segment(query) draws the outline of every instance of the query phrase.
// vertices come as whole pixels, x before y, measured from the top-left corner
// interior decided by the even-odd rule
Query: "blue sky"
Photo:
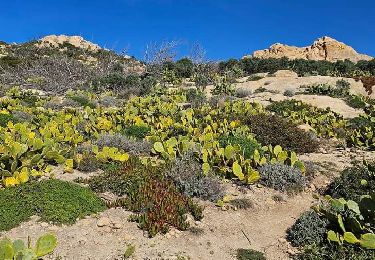
[[[258,49],[263,49],[276,42],[300,46],[308,45],[317,38],[326,35],[333,37],[350,45],[360,52],[375,56],[375,1],[369,0],[262,0],[257,1],[245,0],[145,0],[61,0],[57,1],[25,0],[1,0],[0,39],[9,42],[22,42],[52,34],[79,35],[102,46],[117,50],[128,49],[129,54],[142,59],[146,44],[152,42],[166,40],[179,40],[184,44],[180,48],[180,55],[186,55],[191,45],[198,42],[205,48],[209,60],[220,60],[232,57],[239,58]]]

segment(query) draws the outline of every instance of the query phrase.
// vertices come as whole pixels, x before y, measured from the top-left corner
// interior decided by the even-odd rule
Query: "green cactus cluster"
[[[41,258],[47,255],[52,253],[55,249],[57,245],[57,239],[55,235],[47,233],[38,238],[35,247],[32,246],[30,237],[29,236],[27,246],[24,241],[19,239],[12,241],[10,239],[6,238],[0,241],[0,260],[36,260]]]
[[[334,199],[329,196],[326,196],[327,204],[323,204],[314,209],[320,214],[321,214],[330,221],[330,226],[337,227],[336,229],[332,229],[327,232],[327,237],[329,241],[342,245],[344,243],[353,244],[357,244],[366,249],[375,249],[375,227],[374,223],[375,215],[375,194],[363,196],[358,204],[357,202],[350,200],[346,200],[342,198],[338,199]]]

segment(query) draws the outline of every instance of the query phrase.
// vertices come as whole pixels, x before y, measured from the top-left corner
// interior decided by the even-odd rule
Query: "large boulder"
[[[360,60],[370,60],[373,58],[364,54],[360,54],[355,51],[352,47],[347,45],[332,38],[325,36],[315,41],[311,46],[303,47],[288,46],[283,44],[277,43],[273,45],[268,49],[255,51],[253,54],[253,57],[262,58],[279,58],[286,57],[290,59],[322,60],[325,60],[333,62],[339,60],[343,60],[348,59],[354,62],[358,62]]]

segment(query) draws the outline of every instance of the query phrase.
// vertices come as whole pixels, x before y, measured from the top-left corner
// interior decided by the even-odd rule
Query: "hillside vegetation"
[[[48,228],[54,226],[59,243],[45,251],[53,257],[60,254],[77,259],[108,257],[112,259],[147,256],[161,257],[152,247],[174,254],[178,249],[186,252],[172,257],[179,259],[221,257],[243,259],[287,258],[304,259],[373,259],[375,255],[375,179],[374,153],[375,149],[375,103],[372,97],[372,81],[375,75],[375,60],[354,62],[348,60],[335,62],[299,60],[247,58],[222,62],[206,62],[193,57],[174,60],[173,44],[161,44],[145,62],[91,45],[80,39],[82,46],[73,45],[76,41],[57,43],[45,39],[18,45],[1,44],[0,69],[0,226],[1,236],[16,236],[35,229],[34,215]],[[300,78],[315,75],[334,77],[335,85],[327,84],[300,86],[297,93],[293,90],[277,93],[267,88],[267,83],[254,91],[239,88],[239,84],[260,81],[266,78],[277,80],[282,70],[295,71],[296,75],[280,77]],[[292,206],[287,219],[298,218],[295,224],[283,221],[281,234],[268,230],[275,241],[269,244],[260,232],[247,233],[254,224],[247,216],[259,213],[266,215],[276,207],[283,207],[283,202]],[[237,218],[244,220],[232,235],[242,240],[227,241],[232,247],[226,248],[206,242],[202,251],[183,246],[189,235],[163,245],[163,239],[184,231],[195,239],[217,239],[217,232],[209,226],[223,219],[222,227],[227,228]],[[296,94],[324,96],[341,101],[359,113],[351,118],[345,117],[328,106],[323,108],[298,100]],[[122,241],[119,234],[127,221],[135,222],[142,231],[133,231],[138,237],[122,243],[124,253],[119,254],[118,241]],[[78,252],[66,233],[75,228],[89,237],[84,241],[85,249]],[[4,240],[0,244],[0,260],[9,253],[12,257],[27,252],[14,250],[19,242]],[[96,255],[87,250],[101,231],[111,235]],[[332,164],[346,161],[327,174],[323,162],[328,154]],[[354,91],[349,78],[361,81],[362,94]],[[258,95],[267,92],[270,98],[265,102],[257,102]],[[125,220],[115,221],[107,216],[124,216]],[[274,215],[274,224],[284,218]],[[253,247],[252,236],[260,239]],[[283,97],[277,100],[271,98],[278,95]],[[38,231],[31,236],[41,236]],[[263,222],[260,227],[270,224]],[[151,245],[141,248],[144,243]]]

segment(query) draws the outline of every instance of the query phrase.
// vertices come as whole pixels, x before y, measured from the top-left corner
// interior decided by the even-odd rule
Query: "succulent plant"
[[[47,255],[53,252],[57,245],[57,240],[55,235],[47,233],[38,238],[35,247],[31,246],[30,236],[27,246],[23,240],[18,240],[12,241],[6,238],[0,241],[0,259],[9,260],[7,259],[22,260],[35,260]]]

